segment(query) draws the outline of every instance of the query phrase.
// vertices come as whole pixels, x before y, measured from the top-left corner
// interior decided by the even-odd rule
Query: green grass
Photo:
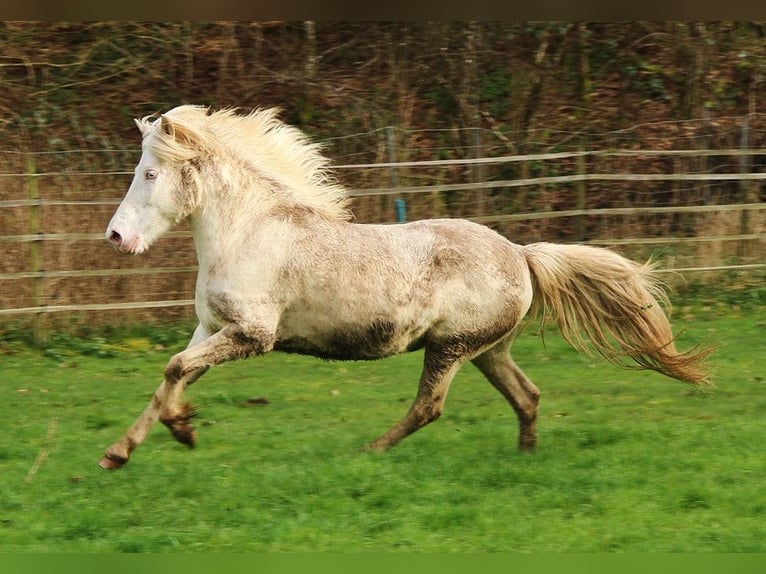
[[[535,455],[516,452],[517,420],[503,399],[470,364],[457,373],[442,418],[383,454],[362,453],[359,448],[403,415],[414,395],[422,357],[419,353],[371,363],[335,363],[279,354],[217,367],[187,391],[187,398],[200,407],[198,448],[189,450],[175,442],[160,424],[122,470],[108,473],[96,467],[102,451],[134,420],[156,387],[168,357],[184,344],[153,333],[106,341],[58,338],[46,353],[7,340],[0,348],[0,414],[3,424],[0,446],[0,549],[6,552],[377,551],[662,552],[766,552],[765,440],[766,384],[763,371],[765,310],[761,307],[698,306],[676,309],[676,327],[685,329],[680,346],[705,338],[721,345],[712,362],[717,389],[704,393],[653,373],[621,370],[570,350],[555,333],[547,334],[545,347],[530,328],[514,345],[514,358],[543,391],[539,424],[540,444]],[[266,405],[246,403],[257,396],[269,399]]]

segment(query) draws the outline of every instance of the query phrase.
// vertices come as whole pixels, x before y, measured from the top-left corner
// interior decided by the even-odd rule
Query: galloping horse
[[[179,441],[193,447],[196,435],[191,423],[194,409],[179,402],[184,389],[214,365],[278,350],[336,360],[372,360],[421,349],[425,358],[415,400],[402,420],[366,446],[372,450],[385,450],[440,416],[452,378],[463,363],[471,360],[515,410],[519,423],[519,448],[535,449],[539,391],[508,354],[511,342],[529,308],[554,318],[567,342],[582,352],[592,348],[614,364],[649,369],[695,385],[708,383],[703,363],[710,349],[675,350],[673,334],[662,306],[668,299],[650,264],[638,264],[604,248],[546,243],[516,245],[487,227],[460,219],[436,219],[393,225],[351,223],[347,192],[333,180],[328,160],[301,131],[278,120],[274,109],[257,110],[243,116],[229,109],[212,112],[203,107],[183,105],[155,118],[135,120],[143,137],[142,154],[128,192],[108,226],[105,238],[122,253],[140,254],[180,219],[189,219],[199,261],[195,306],[199,323],[186,349],[172,357],[148,406],[122,438],[107,449],[100,463],[107,470],[122,466],[159,418]]]

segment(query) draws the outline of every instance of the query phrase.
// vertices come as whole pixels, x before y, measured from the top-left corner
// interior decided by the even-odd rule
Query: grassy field
[[[705,338],[721,345],[712,362],[717,388],[705,393],[652,373],[621,370],[570,350],[553,331],[543,345],[531,327],[516,342],[514,357],[542,390],[539,452],[529,455],[516,452],[517,420],[505,402],[470,364],[457,375],[441,419],[384,454],[362,453],[359,448],[403,415],[414,395],[421,353],[370,363],[334,363],[278,354],[215,368],[186,393],[200,409],[198,448],[189,450],[174,441],[159,424],[125,468],[111,474],[96,467],[103,449],[119,436],[146,404],[170,355],[184,345],[173,331],[108,340],[59,338],[46,353],[7,340],[0,345],[0,417],[0,549],[5,552],[367,551],[661,552],[766,552],[766,452],[765,309],[756,305],[744,309],[723,305],[675,310],[675,327],[685,329],[680,346]]]

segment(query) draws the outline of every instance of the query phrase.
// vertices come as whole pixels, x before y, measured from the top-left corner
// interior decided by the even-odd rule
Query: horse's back
[[[511,330],[519,323],[530,307],[532,296],[532,288],[530,274],[522,248],[486,226],[463,219],[437,219],[412,223],[430,230],[434,235],[429,264],[442,301],[442,328],[445,332],[454,330],[483,331],[494,329],[500,332]]]

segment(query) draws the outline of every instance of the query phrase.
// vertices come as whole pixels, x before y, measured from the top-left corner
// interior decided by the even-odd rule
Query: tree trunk
[[[587,23],[581,22],[577,24],[576,32],[578,59],[577,58],[578,74],[578,99],[583,109],[580,111],[584,112],[588,107],[592,90],[592,81],[590,77],[589,46],[588,48],[590,34]]]
[[[461,86],[459,99],[464,119],[464,127],[470,128],[468,142],[469,150],[468,157],[475,159],[483,156],[482,135],[480,129],[481,118],[480,113],[480,81],[479,77],[478,48],[481,41],[481,31],[477,22],[470,22],[464,30],[464,54]],[[472,193],[474,206],[471,214],[476,216],[485,215],[487,201],[486,190],[476,190]],[[470,182],[481,182],[486,177],[485,170],[482,166],[474,164],[470,169]]]

